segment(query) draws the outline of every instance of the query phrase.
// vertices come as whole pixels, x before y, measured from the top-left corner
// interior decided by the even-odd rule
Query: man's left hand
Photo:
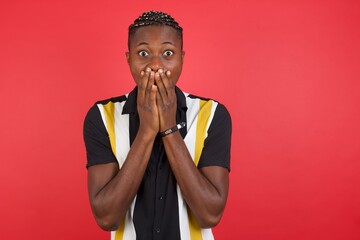
[[[176,119],[177,99],[175,91],[175,83],[171,79],[171,72],[167,70],[166,73],[163,69],[159,69],[155,74],[155,81],[158,88],[157,96],[156,101],[158,107],[160,124],[160,132],[170,128],[176,125]]]

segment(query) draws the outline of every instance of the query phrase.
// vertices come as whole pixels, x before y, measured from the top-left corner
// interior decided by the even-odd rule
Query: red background
[[[128,25],[145,10],[153,9],[166,11],[174,16],[184,28],[185,67],[179,85],[185,91],[219,100],[227,106],[232,116],[233,128],[231,185],[227,207],[221,222],[214,230],[217,239],[329,239],[360,239],[360,69],[360,1],[323,0],[307,1],[217,1],[136,0],[128,1],[82,1],[78,0],[46,1],[25,1],[15,0],[0,2],[0,87],[1,107],[0,130],[0,198],[1,204],[0,239],[108,239],[109,235],[98,228],[92,216],[87,198],[85,152],[82,136],[83,119],[90,106],[97,100],[126,93],[134,87],[125,58]]]

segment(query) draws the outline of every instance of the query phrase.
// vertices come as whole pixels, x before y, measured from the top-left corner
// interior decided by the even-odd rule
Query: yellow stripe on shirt
[[[126,215],[125,215],[118,229],[116,230],[115,235],[115,240],[123,240],[123,238],[125,227],[125,219]]]
[[[116,156],[116,148],[115,131],[114,132],[115,125],[114,108],[114,104],[113,102],[109,102],[105,105],[103,105],[106,121],[108,133],[109,134],[110,144],[114,155]]]
[[[206,130],[212,107],[212,101],[199,100],[199,107],[200,109],[198,115],[196,130],[195,152],[194,157],[194,162],[196,166],[198,165],[199,161],[204,145],[205,138],[206,134]],[[202,240],[201,228],[200,227],[196,220],[196,219],[194,215],[189,208],[187,208],[188,212],[189,226],[190,236],[191,240]]]
[[[108,133],[109,135],[110,143],[112,150],[113,153],[116,157],[116,147],[115,128],[115,114],[114,103],[112,102],[108,102],[107,104],[103,105],[106,121]],[[120,225],[118,229],[116,230],[115,237],[116,240],[123,240],[124,231],[125,227],[125,215],[123,220],[122,220]]]
[[[210,101],[200,100],[199,105],[200,103],[200,110],[198,114],[197,126],[196,129],[196,138],[195,147],[194,162],[197,167],[204,145],[204,143],[207,129],[207,124],[211,113],[212,105],[212,101]]]

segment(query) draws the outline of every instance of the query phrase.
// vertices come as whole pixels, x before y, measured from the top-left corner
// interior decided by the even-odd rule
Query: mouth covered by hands
[[[177,100],[175,90],[175,83],[171,78],[171,71],[160,68],[156,71],[146,67],[145,71],[141,71],[141,80],[138,86],[137,106],[140,119],[140,129],[153,134],[163,131],[176,125],[176,116]]]

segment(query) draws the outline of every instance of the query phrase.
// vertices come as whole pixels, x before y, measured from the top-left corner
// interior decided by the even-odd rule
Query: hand
[[[158,108],[156,104],[156,98],[158,91],[157,86],[154,85],[155,79],[155,72],[151,71],[148,67],[146,70],[141,72],[141,79],[138,85],[137,104],[137,108],[139,115],[140,121],[140,125],[139,130],[151,136],[155,136],[159,131],[159,113]]]
[[[171,79],[171,72],[166,70],[166,73],[163,69],[159,69],[155,74],[155,81],[157,85],[158,90],[156,96],[156,103],[158,107],[159,115],[160,131],[163,131],[176,125],[176,119],[177,99],[175,91],[175,83]]]

